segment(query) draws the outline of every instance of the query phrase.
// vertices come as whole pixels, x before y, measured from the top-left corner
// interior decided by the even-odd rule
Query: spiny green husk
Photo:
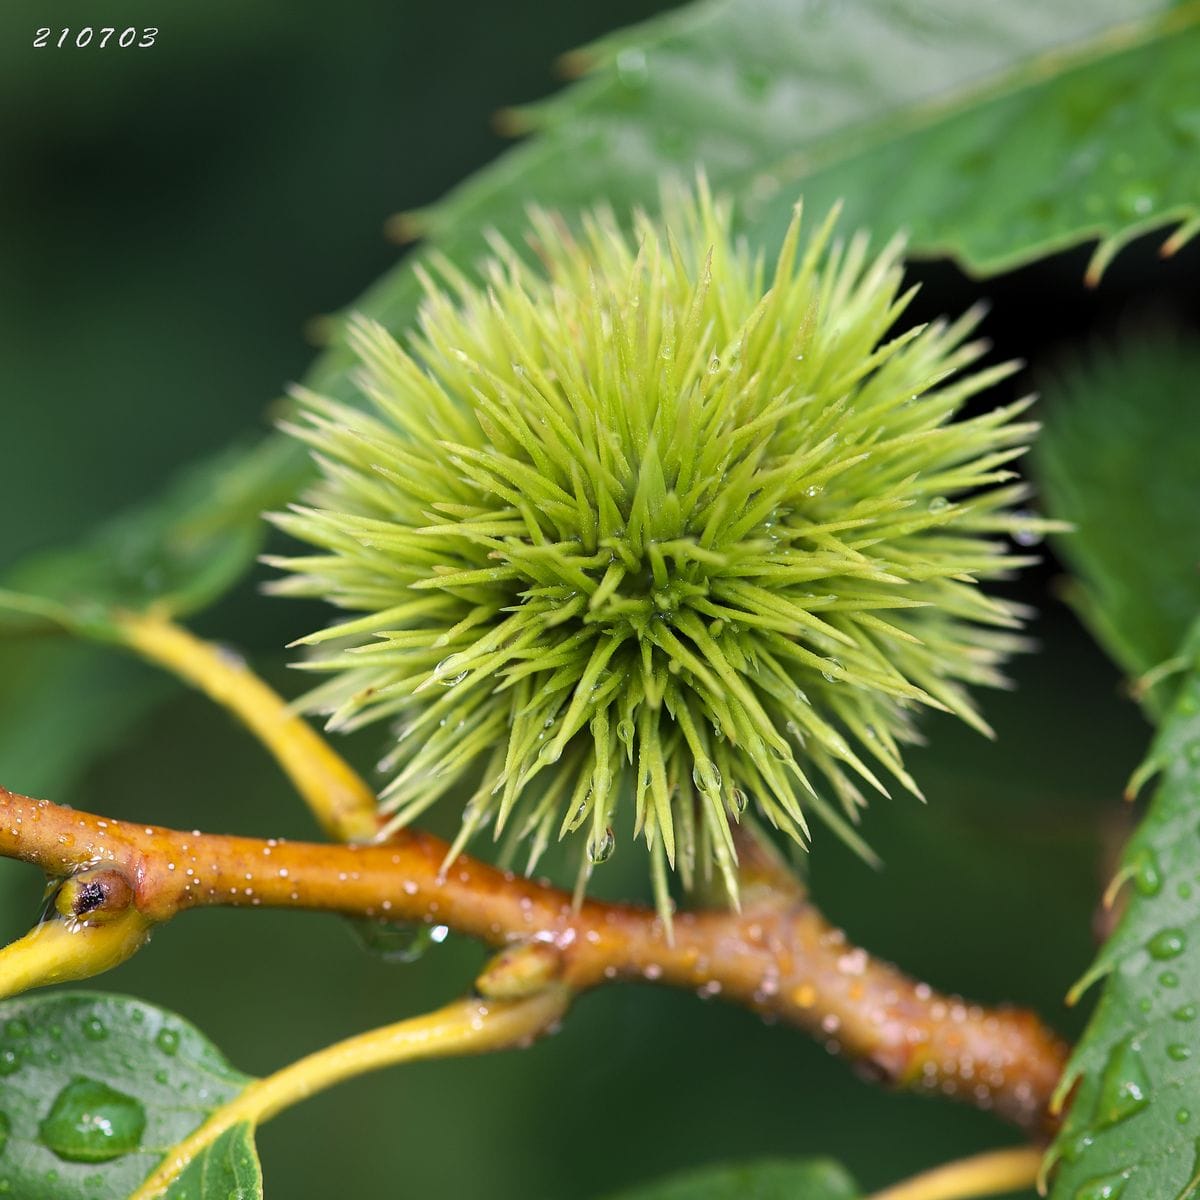
[[[576,236],[553,214],[531,214],[534,267],[498,238],[480,288],[445,261],[426,280],[419,327],[401,348],[381,327],[358,321],[352,334],[370,414],[305,392],[294,434],[312,445],[323,476],[304,505],[274,519],[318,553],[273,561],[291,572],[274,590],[323,599],[362,615],[301,640],[334,647],[297,665],[333,676],[305,699],[338,730],[388,718],[397,729],[380,803],[391,829],[409,823],[463,779],[474,785],[454,852],[484,827],[531,839],[530,871],[552,838],[585,829],[580,881],[613,850],[616,809],[632,804],[635,832],[649,844],[660,905],[667,907],[666,864],[678,867],[686,887],[717,865],[730,896],[737,897],[732,827],[750,808],[797,840],[806,839],[809,808],[867,854],[854,829],[866,785],[887,794],[879,768],[919,795],[900,758],[920,705],[949,710],[986,732],[964,684],[1002,685],[999,662],[1020,645],[1018,608],[979,589],[1023,562],[996,534],[1039,526],[1010,507],[1026,495],[1008,468],[1036,427],[1016,420],[1029,400],[953,423],[965,400],[1012,373],[1013,364],[968,372],[985,347],[968,339],[978,314],[886,336],[906,306],[898,242],[871,258],[865,236],[834,242],[832,217],[805,243],[798,209],[772,271],[730,235],[730,212],[701,186],[697,195],[667,196],[662,225],[638,215],[631,238],[604,209],[585,217]]]

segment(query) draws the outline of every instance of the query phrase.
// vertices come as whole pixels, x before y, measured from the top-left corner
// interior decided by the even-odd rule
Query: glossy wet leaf
[[[861,1194],[853,1179],[839,1164],[826,1159],[807,1159],[791,1161],[763,1160],[744,1164],[707,1167],[684,1173],[619,1193],[609,1200],[856,1200]]]
[[[7,1001],[0,1005],[0,1113],[7,1140],[0,1157],[0,1194],[32,1200],[125,1200],[171,1147],[191,1132],[214,1108],[236,1096],[250,1080],[230,1066],[200,1032],[177,1016],[136,1000],[102,994],[62,992]],[[262,1195],[250,1141],[235,1130],[217,1143],[175,1186],[190,1180],[189,1200],[251,1200]]]
[[[1186,651],[1192,668],[1164,720],[1139,776],[1160,775],[1161,781],[1146,816],[1124,853],[1121,871],[1128,905],[1123,917],[1080,986],[1104,979],[1103,991],[1093,1017],[1070,1062],[1059,1094],[1064,1100],[1077,1083],[1064,1128],[1050,1155],[1057,1164],[1051,1199],[1188,1200],[1195,1195],[1200,1164],[1200,774],[1200,622],[1193,629]]]
[[[1035,466],[1045,503],[1052,515],[1075,522],[1076,532],[1056,538],[1056,548],[1074,570],[1071,599],[1095,636],[1130,676],[1139,676],[1172,658],[1200,606],[1200,406],[1197,402],[1197,381],[1200,377],[1200,343],[1164,332],[1126,338],[1116,349],[1099,349],[1046,382],[1046,426],[1035,447]],[[1170,693],[1169,681],[1156,691],[1160,704]]]
[[[620,213],[633,204],[655,205],[663,173],[690,174],[702,164],[715,187],[739,198],[745,231],[766,243],[780,238],[797,196],[821,212],[840,197],[848,203],[848,225],[863,225],[882,237],[906,227],[915,255],[953,255],[969,272],[987,275],[1091,238],[1103,241],[1105,259],[1138,231],[1195,219],[1200,178],[1200,79],[1192,68],[1200,43],[1197,4],[1173,6],[1163,0],[1107,0],[1082,6],[1069,0],[1026,0],[997,6],[950,0],[934,6],[891,0],[846,4],[823,0],[724,0],[691,5],[611,37],[567,60],[588,75],[561,95],[513,114],[513,127],[532,132],[528,140],[427,209],[398,221],[465,268],[481,254],[489,227],[508,235],[522,228],[531,201],[569,213],[607,198]],[[408,323],[418,289],[403,263],[355,305],[395,329]],[[318,365],[316,384],[324,391],[345,363],[338,355]]]

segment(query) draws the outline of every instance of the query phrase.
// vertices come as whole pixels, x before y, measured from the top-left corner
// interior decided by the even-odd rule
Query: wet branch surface
[[[938,993],[854,946],[809,901],[798,884],[762,845],[746,839],[739,848],[744,882],[741,911],[704,910],[676,913],[670,941],[656,912],[642,907],[586,900],[576,909],[568,893],[462,856],[441,876],[447,843],[425,833],[403,831],[384,844],[319,844],[189,833],[116,821],[0,790],[0,855],[30,862],[55,877],[95,870],[103,881],[118,873],[131,887],[127,917],[158,924],[189,908],[207,906],[297,908],[370,918],[442,924],[494,947],[509,948],[479,977],[479,991],[497,998],[521,994],[542,981],[557,980],[576,992],[612,980],[646,980],[722,998],[809,1031],[871,1078],[903,1090],[944,1094],[997,1113],[1039,1139],[1052,1129],[1049,1099],[1064,1066],[1067,1046],[1030,1011],[1007,1007],[988,1008]],[[76,911],[79,933],[106,915],[115,930],[114,913]],[[96,888],[77,886],[77,905],[95,902]],[[19,944],[0,952],[0,985],[11,953]]]

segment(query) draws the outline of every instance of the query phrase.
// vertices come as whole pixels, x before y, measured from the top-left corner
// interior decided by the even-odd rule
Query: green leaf
[[[168,1152],[220,1105],[238,1095],[250,1079],[232,1068],[199,1031],[175,1015],[136,1000],[101,994],[61,992],[13,1000],[0,1005],[0,1125],[7,1133],[0,1165],[0,1194],[35,1200],[124,1200]],[[246,1140],[239,1135],[219,1141],[200,1161],[199,1173],[183,1176],[192,1183],[191,1200],[226,1200],[234,1194],[252,1200],[262,1195],[251,1186],[258,1177],[247,1158]],[[243,1191],[195,1190],[198,1182],[236,1180]]]
[[[519,241],[530,201],[570,213],[605,198],[622,213],[635,203],[655,207],[662,176],[706,169],[715,187],[739,198],[743,228],[763,241],[778,240],[795,198],[804,192],[818,210],[845,196],[851,219],[884,235],[907,224],[915,254],[951,253],[969,270],[985,274],[1089,238],[1102,239],[1104,258],[1141,230],[1191,220],[1200,214],[1200,74],[1190,69],[1200,48],[1200,3],[1173,6],[1166,0],[1024,0],[999,6],[947,0],[935,10],[903,0],[867,0],[855,5],[798,0],[705,0],[619,33],[568,58],[587,77],[544,103],[518,111],[512,121],[534,135],[405,224],[466,270],[484,251],[489,228]],[[248,455],[213,460],[188,480],[75,550],[32,565],[6,586],[26,595],[25,620],[63,619],[64,613],[42,601],[64,602],[78,618],[80,600],[139,605],[161,598],[177,615],[200,608],[238,577],[258,549],[260,511],[290,499],[310,475],[294,448],[272,437]],[[352,306],[397,330],[412,324],[419,289],[410,261],[404,261]],[[347,394],[348,355],[339,344],[315,363],[307,382],[326,394]]]
[[[142,610],[154,605],[176,617],[205,607],[239,578],[258,552],[265,532],[259,516],[264,506],[286,502],[307,472],[301,456],[281,441],[267,440],[250,452],[237,448],[211,458],[178,478],[163,495],[106,523],[75,546],[30,557],[5,574],[0,591],[0,632],[17,633],[43,630],[49,625],[104,636],[107,611],[116,608]]]
[[[1200,844],[1197,840],[1197,814],[1200,809],[1200,622],[1196,622],[1184,652],[1192,666],[1135,780],[1161,772],[1162,779],[1149,811],[1126,850],[1118,879],[1130,882],[1127,910],[1077,991],[1102,978],[1105,986],[1096,1010],[1068,1066],[1058,1096],[1065,1101],[1077,1085],[1063,1129],[1046,1162],[1057,1165],[1051,1200],[1120,1196],[1122,1200],[1191,1200],[1200,1184],[1200,1040],[1196,1037],[1200,986]]]
[[[1141,676],[1174,656],[1200,606],[1200,498],[1197,491],[1200,408],[1196,401],[1196,382],[1200,375],[1200,344],[1161,332],[1126,340],[1115,350],[1099,350],[1045,386],[1047,425],[1035,448],[1035,471],[1051,515],[1074,522],[1077,530],[1058,539],[1056,548],[1078,576],[1069,593],[1086,624],[1117,663],[1133,676]]]
[[[435,249],[465,269],[484,251],[486,230],[519,238],[531,201],[570,213],[604,198],[621,213],[634,203],[655,207],[661,176],[705,168],[715,188],[738,197],[745,228],[778,241],[799,195],[820,212],[839,197],[847,201],[850,220],[884,236],[907,226],[915,255],[953,255],[967,271],[987,275],[1091,238],[1102,241],[1101,263],[1140,231],[1200,219],[1200,76],[1192,69],[1200,44],[1200,4],[1155,0],[1023,0],[1002,5],[946,0],[935,7],[898,0],[837,4],[804,0],[710,0],[680,9],[607,39],[568,60],[589,70],[585,80],[548,101],[516,111],[511,123],[535,135],[429,208],[397,219],[400,230],[427,236]],[[401,264],[354,306],[395,329],[409,323],[419,288],[407,264]],[[347,361],[339,353],[318,364],[312,382],[327,393]]]
[[[229,1128],[190,1163],[184,1171],[169,1187],[164,1200],[259,1200],[263,1195],[263,1181],[254,1141],[254,1129],[249,1123],[243,1122]]]
[[[822,1158],[789,1161],[761,1160],[744,1164],[706,1167],[620,1193],[614,1200],[856,1200],[861,1193],[849,1174],[837,1163]]]

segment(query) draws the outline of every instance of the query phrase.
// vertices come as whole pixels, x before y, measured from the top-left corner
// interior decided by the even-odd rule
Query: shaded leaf
[[[1185,651],[1192,668],[1135,779],[1161,773],[1162,780],[1147,815],[1126,850],[1118,879],[1128,884],[1128,909],[1077,990],[1104,978],[1104,989],[1094,1015],[1071,1060],[1058,1093],[1063,1102],[1077,1085],[1063,1129],[1047,1161],[1057,1165],[1051,1200],[1075,1200],[1079,1196],[1119,1197],[1123,1200],[1185,1200],[1195,1194],[1200,1166],[1200,1049],[1197,1000],[1200,995],[1200,841],[1197,837],[1197,814],[1200,809],[1200,625],[1196,623]]]
[[[300,456],[280,440],[269,439],[250,452],[236,448],[205,461],[179,477],[164,494],[105,523],[72,547],[31,556],[9,571],[0,582],[0,632],[32,632],[55,626],[104,636],[107,611],[113,608],[144,609],[152,604],[177,617],[202,608],[222,594],[242,574],[258,552],[265,532],[259,515],[266,505],[286,502],[306,472]]]
[[[140,1001],[104,994],[60,992],[7,1001],[0,1006],[0,1110],[7,1122],[7,1143],[0,1165],[1,1190],[27,1200],[124,1200],[172,1147],[190,1133],[215,1108],[236,1096],[251,1080],[233,1069],[198,1030],[174,1015]],[[243,1187],[254,1179],[243,1148],[234,1138],[211,1164],[212,1178],[236,1178]],[[191,1200],[228,1199],[231,1191],[194,1192]],[[242,1193],[249,1200],[262,1194],[251,1190]]]
[[[837,1163],[822,1158],[790,1161],[764,1160],[743,1164],[706,1167],[622,1192],[611,1200],[854,1200],[862,1194],[848,1173]]]
[[[1200,344],[1162,333],[1125,340],[1116,350],[1100,350],[1047,383],[1047,425],[1035,447],[1035,470],[1050,513],[1075,523],[1076,532],[1058,537],[1056,547],[1078,576],[1070,595],[1087,626],[1118,664],[1133,676],[1140,676],[1173,657],[1200,607],[1200,407],[1196,386],[1200,375]],[[1159,689],[1160,704],[1170,689]]]
[[[0,641],[0,779],[7,788],[65,802],[94,756],[115,749],[128,732],[174,686],[166,676],[130,659],[110,654],[104,649],[57,637]]]
[[[229,1128],[191,1162],[167,1190],[164,1200],[259,1200],[263,1195],[262,1174],[254,1143],[254,1129],[249,1123],[243,1122]]]

